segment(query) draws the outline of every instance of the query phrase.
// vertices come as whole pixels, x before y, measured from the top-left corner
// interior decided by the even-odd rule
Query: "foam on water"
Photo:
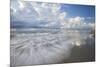
[[[83,37],[80,33],[80,32],[72,30],[67,30],[69,31],[63,30],[59,31],[61,32],[56,33],[52,33],[48,32],[49,33],[45,32],[47,33],[43,32],[45,33],[37,33],[39,32],[35,33],[17,33],[14,31],[16,33],[13,33],[14,37],[12,37],[11,42],[11,64],[16,66],[17,65],[30,65],[45,64],[58,63],[62,63],[64,59],[66,59],[70,56],[71,50],[75,45],[77,46],[76,42],[77,43],[81,45],[82,40],[83,42]]]

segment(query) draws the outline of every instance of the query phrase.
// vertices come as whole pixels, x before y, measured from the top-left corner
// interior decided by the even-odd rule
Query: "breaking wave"
[[[88,35],[89,34],[85,34],[88,32],[80,32],[77,30],[69,30],[63,29],[58,31],[60,32],[55,32],[55,29],[53,32],[53,28],[51,33],[50,29],[49,32],[42,32],[42,33],[38,31],[36,31],[37,29],[35,30],[34,28],[34,30],[35,32],[26,33],[24,29],[24,31],[23,33],[21,29],[21,32],[15,31],[17,30],[12,30],[11,35],[12,35],[11,40],[11,64],[14,65],[30,65],[45,64],[58,63],[62,63],[64,59],[66,59],[70,56],[71,50],[74,46],[79,46],[84,43],[85,43],[85,40],[83,39],[86,39]],[[32,29],[29,31],[33,31]],[[48,30],[48,29],[44,29],[47,30]]]

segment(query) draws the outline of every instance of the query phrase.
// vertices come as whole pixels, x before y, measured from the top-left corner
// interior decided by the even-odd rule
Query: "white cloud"
[[[30,2],[15,1],[14,0],[11,4],[11,7],[12,11],[14,11],[14,12],[10,12],[13,13],[13,17],[16,18],[16,21],[21,21],[26,22],[30,24],[30,23],[33,24],[31,23],[35,24],[33,23],[38,23],[38,21],[40,26],[42,24],[39,22],[44,22],[42,23],[47,22],[43,25],[45,26],[49,26],[48,25],[50,26],[50,24],[53,25],[51,24],[56,24],[54,23],[55,21],[57,25],[58,24],[61,24],[58,22],[56,22],[60,19],[58,17],[62,18],[63,19],[65,15],[65,13],[61,13],[60,10],[61,7],[60,4],[54,4],[44,3]],[[18,4],[13,4],[16,2]],[[16,10],[16,13],[15,11]]]
[[[61,4],[47,3],[32,2],[27,2],[19,1],[13,0],[15,1],[11,1],[11,10],[12,10],[11,14],[13,17],[13,19],[11,20],[18,21],[22,21],[24,24],[24,22],[28,24],[35,25],[33,24],[40,26],[48,27],[52,27],[67,28],[65,27],[69,28],[78,26],[83,25],[87,25],[84,20],[87,18],[78,16],[75,17],[67,18],[67,12],[61,11]],[[88,19],[90,18],[89,16]]]
[[[76,25],[80,25],[82,21],[83,22],[85,19],[82,17],[76,16],[78,17],[71,18],[69,19],[69,23],[75,24]]]
[[[24,46],[25,47],[25,54],[23,53],[19,55],[16,56],[18,59],[17,63],[15,63],[21,65],[19,64],[25,63],[26,65],[29,64],[38,64],[51,63],[55,63],[57,61],[61,61],[63,58],[68,57],[69,57],[71,49],[74,46],[82,46],[80,45],[84,44],[84,38],[85,38],[89,35],[87,33],[83,38],[83,35],[81,35],[85,33],[80,33],[80,31],[78,30],[70,30],[62,29],[57,33],[52,35],[52,33],[38,33],[40,32],[33,34],[35,33],[32,33],[32,37],[30,34],[23,34],[25,35],[19,34],[14,34],[17,35],[11,41],[11,45],[15,43],[19,45],[14,45],[16,46],[21,45],[19,46],[23,45],[22,48],[22,50]],[[38,25],[46,27],[53,27],[66,28],[77,27],[81,25],[90,26],[90,27],[94,27],[94,24],[90,23],[91,24],[88,24],[84,22],[85,18],[83,17],[78,16],[71,18],[66,18],[67,16],[67,12],[61,12],[60,7],[61,9],[61,5],[59,4],[40,3],[34,2],[22,2],[21,0],[20,5],[17,1],[13,1],[13,3],[11,3],[11,13],[13,17],[11,20],[16,21],[23,21],[23,23],[27,25],[29,24]],[[51,47],[48,47],[52,49],[51,50],[44,46],[48,46],[49,43]],[[15,55],[12,52],[13,52],[13,49],[11,49],[12,53],[11,51],[12,54],[11,55]],[[36,51],[38,52],[34,51],[36,48],[40,50]],[[16,54],[20,52],[20,50],[16,52]],[[28,61],[23,62],[25,61],[27,57]],[[25,41],[23,40],[27,40],[30,42]],[[24,42],[20,44],[19,43],[19,42]],[[28,62],[31,60],[32,60],[32,62]],[[45,59],[44,63],[43,60],[43,59]],[[29,52],[26,51],[27,49]],[[33,32],[35,30],[34,28]],[[44,48],[44,49],[42,48],[43,46]],[[32,46],[35,45],[34,47]],[[27,30],[26,28],[25,30]],[[30,56],[29,54],[30,52]],[[34,56],[33,54],[34,52]],[[15,56],[11,56],[13,57]],[[52,50],[54,51],[51,51]],[[46,54],[48,55],[45,55]],[[47,57],[44,57],[45,56]],[[37,58],[38,57],[40,58]]]
[[[22,1],[18,1],[18,2],[20,9],[23,9],[25,7],[23,1],[21,2]]]
[[[94,31],[95,27],[95,23],[89,23],[88,26],[90,26]]]

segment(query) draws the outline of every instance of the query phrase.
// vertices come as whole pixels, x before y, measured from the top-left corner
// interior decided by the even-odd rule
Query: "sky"
[[[56,28],[54,27],[61,28],[68,28],[85,26],[89,27],[87,26],[94,26],[95,22],[95,6],[86,5],[82,5],[66,4],[51,3],[31,2],[27,2],[16,0],[11,0],[11,27],[49,27]]]
[[[62,4],[62,8],[60,8],[64,11],[66,11],[70,13],[70,16],[77,16],[77,15],[85,17],[95,17],[95,6],[85,5],[79,5],[69,4],[65,5],[67,4]]]
[[[81,16],[82,17],[88,17],[85,19],[87,20],[85,21],[90,20],[95,22],[95,6],[91,5],[92,6],[88,5],[79,5],[69,4],[65,5],[67,4],[62,4],[62,6],[61,10],[64,11],[68,12],[69,13],[69,17]]]

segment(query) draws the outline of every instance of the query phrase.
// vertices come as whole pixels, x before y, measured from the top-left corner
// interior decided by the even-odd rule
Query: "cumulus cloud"
[[[52,27],[63,28],[67,28],[74,27],[82,25],[86,25],[88,24],[84,22],[85,18],[85,17],[81,17],[79,16],[67,18],[67,12],[63,11],[62,13],[61,8],[61,4],[57,4],[53,3],[54,4],[48,3],[32,2],[18,1],[20,0],[16,1],[18,0],[14,0],[12,1],[11,2],[11,18],[12,22],[16,21],[20,22],[19,21],[24,23],[25,24],[30,26],[30,25],[42,27]],[[88,18],[89,18],[91,17],[86,17]]]
[[[72,26],[80,26],[82,23],[83,25],[83,23],[85,19],[84,17],[76,16],[77,17],[70,18],[68,19],[68,23]]]
[[[44,27],[49,25],[50,27],[50,23],[52,25],[58,25],[58,27],[60,23],[58,22],[59,18],[62,19],[60,18],[65,16],[64,15],[64,13],[60,13],[60,6],[61,8],[60,4],[53,4],[43,3],[31,2],[14,1],[11,3],[11,11],[12,9],[11,14],[14,19],[11,20],[14,21],[20,21],[25,22],[29,24],[34,24],[35,23],[41,26],[43,25]],[[15,4],[14,2],[15,2],[17,3]],[[58,16],[62,16],[60,17]]]
[[[66,58],[68,58],[70,56],[71,50],[74,46],[82,46],[80,45],[85,44],[85,40],[89,34],[81,32],[79,31],[81,30],[74,30],[70,29],[70,30],[63,29],[59,29],[60,31],[55,34],[51,32],[44,32],[45,28],[44,30],[41,29],[41,31],[45,33],[41,33],[40,32],[40,31],[36,29],[23,29],[21,30],[20,28],[20,32],[21,31],[24,31],[24,33],[20,34],[21,33],[15,33],[19,30],[12,31],[14,36],[12,40],[11,41],[11,63],[15,64],[14,63],[16,62],[15,66],[16,65],[23,65],[40,64],[56,63],[60,62]],[[62,13],[61,8],[61,4],[48,3],[32,2],[26,2],[17,0],[13,0],[12,2],[11,0],[11,23],[12,21],[13,25],[15,24],[19,25],[22,24],[22,26],[37,26],[41,27],[64,28],[72,28],[79,27],[79,28],[83,26],[88,27],[94,28],[95,24],[93,23],[87,23],[85,22],[85,18],[83,17],[78,16],[74,17],[67,18],[68,13],[64,11]],[[26,30],[34,32],[35,31],[39,31],[38,33],[34,33],[30,34],[25,33]],[[50,30],[53,31],[55,31],[55,29]],[[56,30],[58,30],[57,28]],[[27,58],[27,62],[26,60]],[[46,54],[48,55],[45,55]]]
[[[81,24],[82,21],[84,21],[84,18],[82,17],[76,16],[78,17],[70,18],[69,21],[70,23]]]

